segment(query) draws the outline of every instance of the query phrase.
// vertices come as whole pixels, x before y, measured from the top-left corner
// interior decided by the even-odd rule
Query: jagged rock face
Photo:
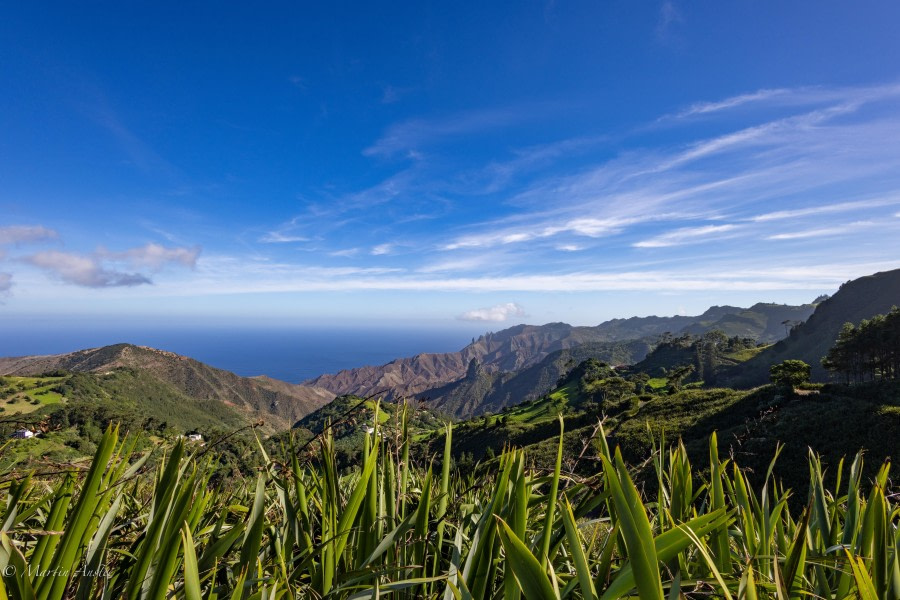
[[[332,400],[335,395],[324,389],[286,383],[266,377],[246,378],[171,352],[126,344],[109,346],[57,355],[5,358],[0,358],[0,375],[34,375],[61,369],[76,372],[94,372],[101,373],[121,368],[141,370],[176,388],[189,398],[217,399],[244,412],[251,419],[263,419],[276,428],[286,427]]]

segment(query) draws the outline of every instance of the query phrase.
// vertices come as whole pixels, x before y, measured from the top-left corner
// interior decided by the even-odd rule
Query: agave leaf
[[[195,552],[194,543],[190,530],[186,522],[181,531],[184,553],[184,561],[183,565],[184,575],[184,586],[185,600],[201,600],[200,578],[197,557]]]
[[[612,496],[628,555],[633,574],[634,581],[642,600],[663,600],[663,595],[658,560],[649,521],[643,505],[622,461],[621,454],[617,449],[615,454],[616,466],[614,467],[605,457],[601,457],[606,475],[606,481]]]
[[[507,556],[507,566],[511,568],[525,597],[530,600],[547,600],[559,597],[558,591],[552,585],[545,569],[524,543],[519,539],[505,521],[497,517],[498,533],[505,552]]]

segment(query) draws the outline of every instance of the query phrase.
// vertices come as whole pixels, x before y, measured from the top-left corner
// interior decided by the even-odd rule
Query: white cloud
[[[360,253],[360,248],[348,248],[334,251],[329,253],[330,256],[341,257],[351,257],[355,256]]]
[[[761,89],[754,92],[735,95],[718,101],[698,102],[691,105],[685,110],[662,117],[660,121],[710,115],[749,105],[758,106],[765,109],[791,107],[824,105],[829,103],[866,102],[900,94],[900,85],[896,84],[837,88],[816,86],[789,88]]]
[[[195,269],[201,247],[186,248],[180,247],[166,247],[152,243],[146,245],[119,252],[112,252],[102,249],[90,255],[58,251],[44,251],[22,258],[24,262],[48,272],[65,283],[92,288],[128,287],[153,283],[147,275],[135,271],[139,269],[148,269],[156,273],[169,263]]]
[[[459,317],[461,320],[472,321],[504,322],[513,317],[526,317],[524,309],[516,303],[511,302],[492,306],[493,307],[475,309],[467,311]]]
[[[57,231],[41,226],[32,226],[14,225],[10,226],[0,227],[0,244],[13,244],[37,242],[59,238]]]
[[[645,248],[654,248],[675,246],[693,243],[698,243],[719,236],[719,234],[730,232],[735,230],[738,226],[731,224],[723,225],[710,225],[706,226],[682,228],[662,234],[658,236],[633,244],[634,247]]]
[[[369,253],[374,256],[386,255],[392,252],[394,245],[389,243],[385,243],[374,246]]]
[[[151,283],[150,279],[138,273],[126,273],[110,269],[104,268],[97,257],[87,256],[57,251],[45,251],[26,257],[25,261],[32,265],[47,271],[54,275],[64,282],[85,287],[98,288],[111,287],[134,286]]]
[[[259,241],[263,243],[284,243],[305,242],[310,241],[308,237],[289,234],[276,231],[268,232],[259,238]]]
[[[12,285],[12,276],[10,273],[6,273],[0,272],[0,295],[7,293],[11,289]]]

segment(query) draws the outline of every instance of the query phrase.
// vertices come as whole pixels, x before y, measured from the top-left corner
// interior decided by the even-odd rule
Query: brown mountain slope
[[[289,384],[266,377],[246,378],[171,352],[125,344],[109,346],[57,355],[0,358],[0,375],[33,375],[61,369],[76,372],[105,372],[120,368],[128,368],[142,371],[174,387],[189,397],[206,400],[216,399],[245,413],[249,419],[262,419],[275,428],[287,428],[303,417],[331,401],[335,396],[327,390],[310,386]]]
[[[665,332],[675,333],[685,331],[697,334],[719,328],[727,334],[753,337],[766,342],[776,341],[784,336],[783,321],[787,318],[801,321],[813,313],[814,305],[790,306],[771,304],[757,304],[747,309],[734,306],[714,306],[699,316],[637,317],[607,321],[595,327],[576,327],[562,323],[550,323],[546,325],[520,325],[482,336],[458,352],[442,354],[421,354],[408,358],[401,358],[380,366],[369,366],[341,371],[332,375],[322,375],[303,383],[324,388],[338,395],[355,394],[359,396],[380,395],[390,398],[415,395],[462,379],[472,359],[478,360],[487,374],[519,371],[536,365],[552,353],[577,347],[585,344],[644,339],[651,339]]]
[[[488,374],[519,371],[536,365],[551,353],[588,344],[653,338],[666,332],[675,333],[684,331],[699,334],[714,329],[720,329],[730,336],[736,335],[753,337],[766,342],[776,341],[784,336],[783,321],[788,318],[801,322],[815,310],[812,304],[795,307],[771,304],[758,304],[748,309],[729,306],[714,306],[699,316],[647,317],[634,317],[627,319],[614,319],[593,327],[577,327],[562,323],[553,323],[541,326],[521,325],[482,336],[458,352],[439,354],[423,354],[395,360],[382,366],[368,366],[320,376],[304,383],[325,388],[338,395],[353,394],[364,396],[376,394],[388,397],[411,396],[457,381],[465,377],[470,361],[475,358]]]
[[[332,375],[323,375],[304,383],[327,389],[338,395],[353,394],[364,396],[378,394],[391,398],[414,395],[436,386],[458,380],[465,375],[470,361],[475,358],[488,372],[513,371],[536,364],[550,353],[597,340],[598,334],[590,327],[574,327],[560,322],[541,326],[520,325],[499,332],[485,334],[459,352],[435,354],[427,353],[395,360],[382,366],[369,366],[341,371]]]

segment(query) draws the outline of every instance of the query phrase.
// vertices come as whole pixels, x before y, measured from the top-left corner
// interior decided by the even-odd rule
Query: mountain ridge
[[[325,388],[337,395],[382,395],[389,399],[415,395],[462,380],[472,359],[477,360],[488,374],[517,371],[534,366],[552,353],[591,343],[610,343],[651,338],[666,333],[678,333],[690,328],[697,332],[721,329],[729,336],[735,335],[756,337],[762,342],[773,342],[785,336],[782,322],[787,315],[795,321],[805,320],[814,310],[814,304],[795,306],[758,302],[753,307],[713,306],[700,315],[663,317],[655,316],[613,319],[595,326],[574,326],[559,322],[537,325],[519,324],[495,333],[484,334],[459,351],[448,353],[425,353],[405,358],[399,358],[379,366],[364,366],[306,380],[303,384]]]
[[[101,373],[127,368],[143,371],[181,391],[185,396],[204,400],[217,399],[227,406],[235,407],[252,420],[263,419],[278,428],[287,428],[301,418],[332,400],[335,396],[325,389],[282,382],[266,377],[246,378],[169,351],[123,343],[60,354],[0,358],[0,375],[37,375],[59,370],[74,372]]]
[[[857,326],[861,320],[889,312],[892,306],[900,304],[900,268],[852,279],[842,284],[835,294],[817,305],[813,314],[804,322],[791,329],[790,335],[741,365],[726,377],[727,384],[742,387],[757,385],[768,382],[768,367],[789,359],[803,360],[811,365],[813,379],[824,380],[828,375],[820,361],[835,342],[841,327],[848,321]]]

